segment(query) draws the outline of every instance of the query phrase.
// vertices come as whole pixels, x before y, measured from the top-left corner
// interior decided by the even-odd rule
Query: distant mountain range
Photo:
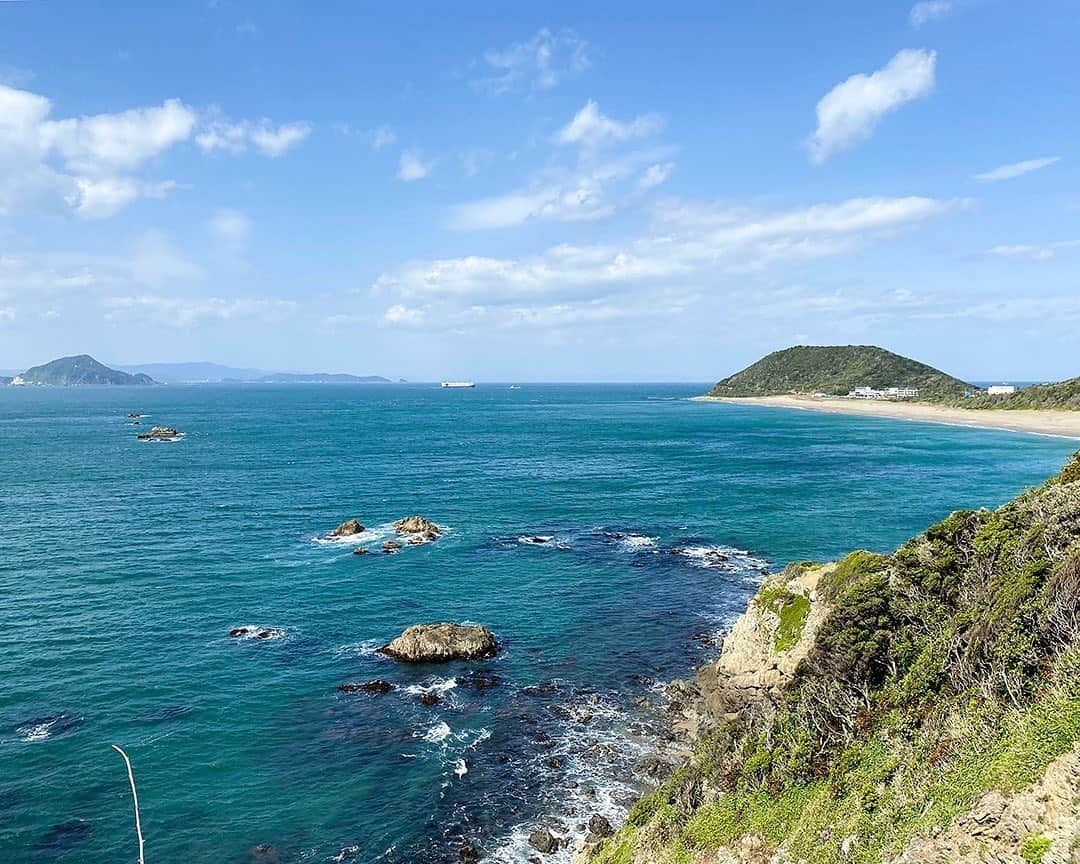
[[[917,387],[920,399],[939,399],[963,396],[965,392],[973,389],[972,385],[925,364],[875,346],[797,346],[774,352],[746,368],[718,382],[708,394],[715,397],[735,397],[822,393],[833,395],[845,395],[857,387],[881,389],[892,387]]]
[[[85,354],[55,360],[10,376],[0,375],[0,385],[89,386],[206,383],[298,383],[355,384],[389,383],[389,379],[379,376],[359,376],[341,373],[309,373],[269,372],[265,370],[231,367],[208,362],[125,364],[113,369]]]

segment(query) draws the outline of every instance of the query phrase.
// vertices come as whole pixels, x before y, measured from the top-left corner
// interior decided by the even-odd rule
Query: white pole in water
[[[125,762],[132,793],[134,806],[135,824],[138,838],[139,854],[138,858],[139,864],[145,864],[144,859],[144,844],[141,830],[140,815],[136,788],[131,763],[125,751],[113,743],[112,747],[121,755]]]

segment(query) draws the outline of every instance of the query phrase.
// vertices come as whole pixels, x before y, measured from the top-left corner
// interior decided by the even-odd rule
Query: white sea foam
[[[458,777],[464,777],[468,772],[466,761],[462,758],[458,758],[454,764],[454,774]]]
[[[766,560],[753,555],[746,551],[724,546],[699,545],[675,548],[673,552],[688,559],[696,566],[719,569],[729,572],[746,572],[753,575],[762,574],[768,570],[769,565]]]
[[[24,742],[34,742],[46,740],[50,737],[52,727],[55,721],[30,724],[19,727],[17,731]]]
[[[417,696],[427,694],[434,694],[440,696],[444,695],[458,686],[456,679],[452,678],[446,678],[434,677],[424,684],[414,684],[403,688],[404,692]]]
[[[620,545],[631,550],[643,549],[655,546],[657,538],[635,533],[631,533],[626,535],[620,539]]]
[[[571,860],[579,825],[595,814],[601,814],[615,826],[625,818],[629,804],[643,792],[643,784],[633,780],[634,763],[655,748],[655,733],[635,720],[616,701],[598,695],[565,703],[558,707],[572,718],[554,739],[554,747],[536,756],[535,771],[551,771],[546,762],[554,756],[562,761],[557,778],[550,786],[551,795],[547,803],[548,818],[532,818],[513,827],[483,860],[511,864],[529,859],[536,852],[528,845],[528,835],[539,822],[550,823],[552,832],[571,841],[544,860],[565,864]]]
[[[384,644],[382,640],[374,639],[370,639],[359,643],[341,646],[335,650],[334,656],[338,658],[352,656],[370,657],[371,656],[381,657],[377,650]]]
[[[77,719],[63,713],[58,715],[39,718],[29,721],[19,726],[15,730],[21,741],[28,743],[40,742],[49,739],[52,735],[55,727],[59,726],[61,732],[77,723]]]
[[[451,729],[445,721],[441,721],[432,726],[420,736],[425,741],[429,743],[441,743],[447,739],[452,733]]]

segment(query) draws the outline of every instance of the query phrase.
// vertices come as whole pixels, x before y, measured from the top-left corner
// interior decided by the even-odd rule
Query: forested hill
[[[832,395],[845,395],[856,387],[866,386],[881,389],[892,387],[918,387],[920,399],[936,399],[962,396],[972,385],[928,365],[875,346],[797,346],[771,353],[752,365],[718,382],[707,395],[717,397],[739,397],[821,392]]]
[[[156,383],[153,379],[143,373],[134,375],[108,367],[86,354],[61,358],[29,369],[14,379],[14,383],[32,385],[69,386],[136,385],[148,385]]]

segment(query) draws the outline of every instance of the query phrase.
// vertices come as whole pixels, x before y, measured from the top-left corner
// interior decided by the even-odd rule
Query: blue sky
[[[107,362],[206,360],[263,368],[377,373],[423,380],[456,377],[497,380],[710,380],[788,344],[875,343],[976,379],[1049,379],[1080,375],[1080,62],[1075,51],[1080,29],[1073,1],[933,0],[929,2],[701,3],[538,4],[532,12],[494,3],[410,5],[406,10],[351,3],[84,4],[0,2],[0,367],[18,368],[66,353],[89,352]]]

